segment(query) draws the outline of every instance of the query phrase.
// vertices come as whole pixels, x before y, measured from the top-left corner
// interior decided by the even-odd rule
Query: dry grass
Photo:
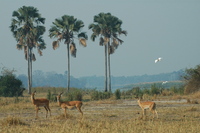
[[[45,109],[41,108],[39,111],[39,119],[35,120],[35,113],[34,106],[31,104],[29,96],[23,98],[19,98],[19,102],[14,103],[15,99],[13,98],[0,98],[0,133],[9,132],[22,133],[20,132],[33,133],[42,133],[44,132],[53,133],[57,132],[62,133],[66,132],[77,133],[123,133],[165,133],[196,133],[200,131],[200,105],[191,103],[189,105],[186,100],[186,102],[180,102],[180,97],[175,100],[169,102],[164,98],[159,98],[163,100],[158,101],[154,100],[157,104],[157,109],[159,117],[158,119],[152,119],[152,115],[147,109],[147,119],[141,119],[141,109],[137,104],[136,100],[106,100],[100,101],[84,102],[83,110],[84,116],[82,120],[80,117],[80,113],[75,109],[67,110],[68,115],[67,120],[64,118],[63,111],[58,107],[57,103],[50,103],[50,107],[52,111],[52,116],[45,119]],[[169,96],[169,100],[173,99]],[[41,95],[36,97],[43,97]]]

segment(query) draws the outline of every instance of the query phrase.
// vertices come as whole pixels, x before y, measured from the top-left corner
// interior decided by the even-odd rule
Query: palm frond
[[[36,58],[34,53],[32,53],[32,61],[36,61]]]
[[[24,54],[27,54],[27,48],[29,47],[25,46],[24,47]]]
[[[42,52],[38,47],[38,52],[40,56],[42,56]]]
[[[75,43],[72,42],[70,45],[70,51],[72,56],[75,57],[76,57],[76,53],[77,49],[76,48]]]
[[[104,45],[105,45],[109,42],[109,38],[108,37],[104,37]]]
[[[99,45],[102,46],[104,45],[104,41],[103,37],[100,37]]]
[[[113,54],[115,51],[115,50],[114,46],[110,45],[112,46],[109,46],[109,54]]]
[[[86,47],[87,46],[86,39],[81,38],[80,40],[79,38],[79,42],[82,46]]]
[[[124,41],[118,38],[116,38],[121,45]]]
[[[127,36],[128,32],[124,30],[119,33],[121,34],[125,34],[123,35]]]
[[[92,41],[96,41],[95,40],[97,36],[95,33],[92,33],[91,38]]]
[[[119,44],[118,40],[114,38],[112,40],[112,46],[115,46],[113,47],[118,48]]]
[[[83,38],[87,40],[88,38],[87,34],[85,33],[87,32],[80,32],[82,33],[78,34],[78,38]]]
[[[52,45],[54,50],[58,48],[59,46],[59,42],[57,41],[53,41]]]
[[[22,45],[18,43],[16,46],[16,47],[18,50],[22,50],[23,49],[23,45]]]
[[[27,51],[25,54],[25,58],[27,61],[28,58]]]

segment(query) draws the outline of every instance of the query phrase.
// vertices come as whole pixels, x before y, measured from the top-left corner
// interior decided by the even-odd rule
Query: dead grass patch
[[[192,107],[188,109],[185,110],[188,111],[190,112],[193,111],[197,111],[198,109],[197,108],[193,106],[194,107]]]
[[[53,117],[55,118],[53,119],[60,120],[72,119],[76,118],[72,115],[70,114],[67,114],[66,118],[64,114],[61,114]]]
[[[117,100],[101,100],[97,101],[97,104],[117,104],[118,103]]]
[[[19,118],[17,117],[9,116],[5,118],[1,121],[1,125],[4,126],[13,126],[24,125],[28,125]]]
[[[193,100],[187,99],[187,103],[190,104],[199,104],[198,100],[193,99],[195,100]]]

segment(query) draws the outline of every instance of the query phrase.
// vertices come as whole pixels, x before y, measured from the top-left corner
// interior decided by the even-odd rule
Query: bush
[[[83,95],[81,90],[79,89],[71,88],[70,92],[66,94],[67,98],[67,101],[72,101],[76,100],[81,101],[83,100]]]
[[[145,88],[145,89],[142,90],[143,94],[150,94],[150,89]]]
[[[92,90],[94,91],[89,95],[91,96],[91,100],[100,100],[101,98],[101,100],[105,99],[109,99],[112,95],[112,93],[110,92],[101,92],[96,90]]]
[[[47,97],[47,99],[51,101],[56,102],[57,100],[56,96],[57,96],[56,92],[55,90],[52,94],[51,90],[48,90]]]
[[[22,81],[18,79],[16,79],[16,77],[14,75],[10,74],[11,75],[6,75],[0,76],[0,96],[10,97],[17,96],[22,96],[23,92],[26,89],[22,88]]]
[[[143,94],[143,93],[139,87],[134,87],[132,90],[134,95],[137,97],[141,97]]]
[[[157,88],[155,84],[151,85],[150,95],[151,94],[152,95],[157,94],[155,95],[160,94],[160,89],[158,87]]]
[[[197,65],[195,68],[187,69],[185,71],[186,74],[182,76],[185,81],[185,88],[184,93],[187,94],[196,92],[200,90],[200,81],[199,83],[200,79],[200,65]]]
[[[117,99],[121,99],[121,93],[119,89],[118,88],[115,92],[115,97],[116,101]]]
[[[93,90],[93,92],[89,95],[91,96],[91,100],[99,100],[99,92],[95,90]]]

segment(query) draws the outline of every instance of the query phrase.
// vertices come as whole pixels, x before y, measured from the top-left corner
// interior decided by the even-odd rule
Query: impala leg
[[[156,110],[155,111],[155,112],[157,116],[158,119],[158,114]]]
[[[35,119],[39,118],[38,117],[38,113],[39,107],[36,106],[36,110]]]
[[[145,111],[146,110],[142,109],[142,119],[145,115]]]
[[[143,114],[145,120],[146,118],[146,109],[143,109]]]
[[[44,107],[46,111],[46,117],[47,119],[48,111],[48,110],[46,106],[44,106]]]
[[[152,110],[153,116],[154,119],[155,112],[156,111]]]
[[[51,117],[51,111],[48,105],[47,108],[49,111]]]
[[[80,107],[77,107],[77,109],[81,114],[82,118],[83,116],[83,112],[82,112]]]
[[[66,108],[64,108],[65,117],[67,120],[67,113]]]

